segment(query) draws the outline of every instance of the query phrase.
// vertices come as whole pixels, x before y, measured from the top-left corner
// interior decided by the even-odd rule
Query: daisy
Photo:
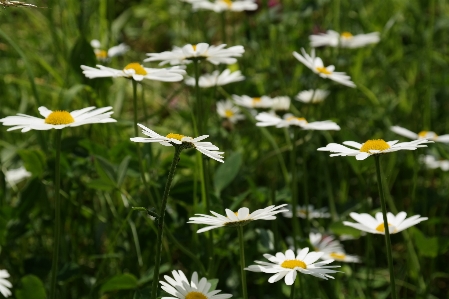
[[[296,278],[297,272],[313,275],[313,276],[327,280],[328,278],[335,279],[330,274],[340,272],[331,269],[341,267],[339,266],[324,266],[334,261],[332,259],[324,260],[320,262],[316,262],[325,253],[319,252],[309,252],[309,248],[303,248],[302,250],[298,249],[295,257],[294,251],[289,249],[285,253],[279,252],[274,256],[269,254],[264,254],[264,257],[271,262],[255,261],[258,265],[251,265],[244,269],[253,272],[276,273],[269,278],[268,282],[273,283],[284,278],[285,283],[292,286]]]
[[[428,139],[433,141],[445,143],[449,143],[449,134],[442,135],[438,136],[435,132],[431,131],[422,131],[418,133],[415,133],[409,130],[399,126],[392,126],[390,129],[394,132],[402,136],[412,139],[416,140],[417,139]]]
[[[335,67],[332,65],[325,67],[321,58],[315,56],[315,49],[312,49],[311,56],[308,55],[302,47],[301,51],[303,56],[296,52],[292,52],[296,59],[297,59],[306,66],[321,77],[323,78],[327,78],[346,86],[355,88],[356,86],[351,80],[350,76],[348,76],[343,72],[335,72]]]
[[[375,217],[365,213],[360,214],[352,212],[350,216],[359,223],[355,223],[344,221],[343,223],[344,225],[353,227],[359,230],[375,234],[385,234],[385,227],[381,211],[376,213]],[[388,225],[390,234],[395,234],[428,219],[427,217],[421,217],[418,215],[413,216],[406,219],[407,213],[405,212],[399,212],[395,217],[392,213],[388,212],[387,217]]]
[[[320,258],[324,260],[327,259],[333,259],[337,261],[344,262],[360,262],[360,257],[354,255],[350,255],[346,254],[340,242],[334,237],[330,235],[323,235],[319,233],[310,233],[309,236],[310,242],[314,248],[318,252],[324,252],[324,255]]]
[[[5,279],[10,277],[10,275],[7,270],[0,270],[0,293],[6,298],[12,295],[12,292],[8,289],[12,288],[12,284],[7,280]]]
[[[221,63],[228,64],[232,64],[237,61],[235,57],[241,57],[244,52],[243,46],[235,46],[225,49],[226,44],[222,44],[218,46],[210,45],[206,43],[200,43],[195,45],[189,44],[182,47],[174,47],[172,51],[167,51],[160,53],[147,53],[148,58],[144,60],[145,62],[152,61],[161,61],[159,65],[164,65],[170,63],[171,65],[191,63],[194,59],[205,59],[213,64],[217,65]]]
[[[225,11],[234,11],[238,12],[245,11],[252,11],[257,10],[258,6],[255,2],[255,0],[215,0],[215,2],[203,1],[196,1],[192,3],[194,10],[201,9],[211,10],[218,13]]]
[[[62,129],[68,127],[74,127],[87,124],[100,123],[107,123],[116,122],[116,120],[110,117],[113,111],[109,111],[112,107],[97,108],[95,107],[89,107],[78,110],[75,110],[71,112],[59,110],[52,111],[43,106],[38,108],[39,112],[44,118],[39,118],[23,114],[17,114],[17,116],[10,116],[0,119],[1,123],[6,126],[13,126],[6,131],[21,129],[21,132],[27,132],[31,130],[39,130]]]
[[[312,47],[328,46],[332,47],[353,48],[358,48],[363,47],[370,44],[378,43],[380,40],[379,32],[374,32],[366,34],[362,34],[354,35],[349,32],[338,33],[338,32],[329,29],[326,33],[322,33],[318,35],[314,35],[308,36]]]
[[[287,96],[280,96],[278,97],[272,98],[272,105],[271,109],[275,111],[284,110],[288,110],[290,106],[291,101],[289,97]]]
[[[204,135],[194,138],[178,134],[172,133],[169,134],[165,137],[160,135],[148,128],[143,125],[139,124],[137,125],[141,127],[143,134],[148,136],[151,138],[138,137],[130,138],[130,140],[134,142],[149,143],[157,142],[165,146],[173,146],[182,145],[188,148],[196,148],[200,152],[205,155],[219,162],[224,163],[222,156],[223,152],[218,152],[219,148],[209,142],[200,142],[205,139],[210,135]]]
[[[250,97],[246,95],[241,96],[233,95],[232,96],[233,99],[237,105],[249,108],[271,108],[273,105],[273,99],[267,96],[257,97]]]
[[[207,88],[226,85],[230,83],[242,81],[246,78],[242,75],[240,71],[231,72],[229,69],[225,69],[220,75],[220,71],[215,71],[211,74],[206,74],[199,77],[199,87],[203,88]],[[195,78],[187,76],[184,81],[187,85],[191,86],[195,86]]]
[[[301,91],[295,98],[295,99],[304,103],[318,103],[323,102],[330,92],[326,90],[317,89],[315,90],[311,90]]]
[[[16,169],[11,169],[5,172],[5,179],[8,184],[12,186],[15,185],[20,182],[31,176],[32,174],[26,170],[22,165],[21,167],[20,167]]]
[[[161,288],[166,292],[172,296],[168,297],[163,297],[160,299],[225,299],[233,297],[231,294],[219,294],[222,290],[216,290],[210,291],[211,286],[212,284],[204,277],[199,280],[197,272],[193,272],[190,283],[185,274],[181,270],[175,271],[172,271],[173,278],[167,275],[163,275],[166,281],[159,281],[162,286]]]
[[[423,164],[425,164],[427,168],[434,169],[441,168],[441,170],[446,171],[448,171],[449,169],[449,160],[438,160],[434,157],[430,155],[424,155],[426,156],[422,156],[420,160]]]
[[[147,68],[143,67],[140,63],[130,63],[122,70],[115,69],[99,65],[95,68],[83,65],[81,67],[85,76],[90,79],[97,78],[114,77],[120,77],[131,78],[136,81],[141,81],[145,79],[167,82],[174,82],[181,81],[186,73],[184,70],[179,67],[175,67],[163,69]]]
[[[244,115],[240,113],[240,111],[239,107],[235,106],[233,102],[229,100],[224,100],[226,101],[221,101],[217,102],[217,112],[220,117],[224,118],[229,120],[230,122],[235,123],[246,118],[245,117]]]
[[[202,214],[194,214],[200,217],[191,217],[187,223],[202,224],[209,225],[199,230],[198,229],[197,233],[201,233],[216,228],[227,226],[229,227],[242,226],[246,225],[250,222],[256,220],[272,220],[276,219],[276,214],[287,211],[287,210],[279,209],[287,205],[286,204],[282,204],[278,206],[272,205],[266,208],[257,210],[252,213],[249,213],[249,209],[245,207],[240,208],[237,213],[225,208],[226,216],[221,215],[213,211],[210,212],[215,216],[206,215]]]
[[[403,150],[415,150],[421,147],[427,147],[426,143],[434,143],[426,139],[415,140],[410,142],[406,142],[398,143],[397,144],[398,140],[386,142],[382,139],[375,140],[369,140],[362,144],[352,141],[346,141],[342,144],[350,146],[357,149],[352,149],[342,145],[335,143],[331,143],[324,147],[318,148],[318,151],[327,151],[335,153],[330,155],[331,157],[338,156],[355,156],[357,160],[363,160],[367,158],[372,155],[381,154]]]
[[[124,54],[129,50],[129,46],[125,45],[127,44],[122,43],[107,50],[107,51],[102,49],[101,44],[98,40],[94,39],[90,43],[98,60],[103,61],[107,61],[111,58],[117,56],[123,55]]]
[[[300,117],[296,117],[291,114],[285,114],[282,119],[277,115],[265,112],[261,112],[255,117],[257,121],[256,125],[261,127],[270,126],[276,126],[277,128],[288,127],[292,125],[298,126],[305,130],[340,130],[340,127],[335,123],[329,120],[324,121],[310,122],[310,123],[304,118]]]
[[[307,211],[308,213],[308,217],[309,219],[316,218],[330,218],[330,215],[331,216],[326,207],[324,207],[319,209],[315,209],[313,205],[308,205],[308,207],[304,206],[297,206],[296,209],[296,215],[301,218],[306,219],[307,215]],[[291,205],[287,205],[287,211],[283,213],[283,216],[288,218],[292,218],[293,214]]]

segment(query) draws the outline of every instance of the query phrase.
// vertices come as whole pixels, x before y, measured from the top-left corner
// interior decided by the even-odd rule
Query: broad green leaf
[[[415,228],[413,231],[413,234],[414,240],[419,252],[422,256],[434,258],[438,255],[438,238],[436,237],[426,237],[422,232]]]
[[[123,274],[117,275],[110,279],[101,286],[100,292],[103,293],[111,291],[125,290],[129,289],[133,289],[137,288],[138,284],[138,280],[137,279],[134,275],[127,273]]]
[[[23,162],[26,169],[33,174],[33,176],[39,177],[42,175],[46,168],[46,160],[45,155],[42,151],[38,150],[28,150],[24,149],[17,152],[20,156]]]
[[[131,158],[130,156],[126,156],[122,161],[118,167],[117,172],[117,187],[120,188],[120,187],[123,183],[128,167],[129,161],[130,163]]]
[[[218,168],[215,174],[214,179],[214,184],[217,195],[218,194],[233,181],[237,174],[241,166],[242,160],[242,156],[240,152],[236,152],[232,154],[231,153],[230,157],[226,158],[225,163],[221,164]]]
[[[85,65],[94,67],[96,64],[96,57],[92,47],[88,41],[86,40],[84,36],[80,36],[76,42],[75,42],[74,46],[71,51],[70,56],[70,63],[72,67],[74,73],[76,73],[81,78],[88,84],[92,84],[92,80],[88,79],[84,76],[82,72],[81,65]]]
[[[92,180],[86,184],[90,188],[103,191],[112,191],[115,187],[115,186],[110,180],[106,181],[103,178]]]
[[[47,297],[46,295],[44,286],[42,282],[37,276],[31,275],[25,275],[20,281],[21,286],[15,293],[17,299],[46,299]]]

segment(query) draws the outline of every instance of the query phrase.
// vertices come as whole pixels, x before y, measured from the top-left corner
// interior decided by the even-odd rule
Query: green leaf
[[[330,225],[329,230],[335,234],[338,235],[350,235],[355,237],[359,237],[361,235],[361,231],[358,230],[354,228],[347,226],[345,226],[341,221],[339,222],[335,222]]]
[[[96,57],[92,47],[88,41],[82,36],[80,36],[74,45],[70,54],[70,63],[75,73],[81,78],[88,84],[93,84],[82,73],[81,65],[85,65],[94,67],[96,64]]]
[[[118,167],[117,172],[117,185],[119,189],[121,185],[122,185],[127,171],[129,162],[131,159],[131,157],[130,156],[126,156],[122,161]]]
[[[220,279],[216,279],[217,278],[213,279],[208,279],[208,281],[211,285],[210,290],[209,288],[209,292],[214,291],[217,287],[219,280]]]
[[[137,279],[134,275],[127,273],[123,274],[117,275],[110,279],[101,286],[100,292],[103,293],[113,291],[123,290],[134,289],[138,287]]]
[[[415,228],[413,231],[414,240],[419,252],[422,256],[434,258],[438,255],[438,238],[436,237],[426,237],[422,232]]]
[[[114,185],[115,187],[116,183],[115,177],[116,175],[115,166],[103,157],[96,155],[95,158],[95,163],[96,169],[99,175],[106,181],[110,180]]]
[[[38,150],[28,150],[24,149],[22,150],[18,150],[18,152],[17,152],[21,158],[24,164],[25,168],[35,176],[39,177],[42,175],[46,168],[46,162],[45,155],[42,151]]]
[[[25,275],[21,280],[21,288],[16,291],[15,294],[17,298],[18,299],[46,299],[47,297],[46,295],[44,286],[42,282],[37,276],[31,275]]]
[[[115,186],[110,180],[106,181],[102,178],[100,179],[94,179],[87,183],[87,186],[90,188],[102,191],[112,191],[115,187]]]
[[[234,152],[230,157],[226,159],[224,163],[219,166],[215,174],[214,179],[214,184],[216,193],[218,194],[233,181],[237,174],[241,166],[242,160],[242,155],[238,152]]]

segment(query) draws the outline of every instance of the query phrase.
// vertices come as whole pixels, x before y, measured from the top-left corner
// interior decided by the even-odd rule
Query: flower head
[[[10,7],[30,7],[37,8],[39,7],[33,4],[29,4],[21,1],[15,1],[3,0],[1,1],[0,2],[0,6],[3,6],[3,8]]]
[[[141,127],[143,134],[148,136],[151,138],[138,137],[130,138],[131,141],[135,142],[150,143],[157,142],[165,146],[177,146],[182,145],[187,147],[185,148],[195,148],[203,154],[219,162],[224,163],[222,156],[223,152],[218,152],[219,148],[209,142],[201,142],[205,139],[210,135],[204,135],[194,138],[175,133],[171,133],[166,136],[162,136],[141,124],[137,125]]]
[[[107,50],[102,49],[101,44],[99,41],[94,39],[90,43],[94,50],[94,52],[98,60],[106,62],[111,58],[117,56],[123,55],[124,54],[129,50],[129,46],[125,45],[127,44],[122,43],[116,46],[114,46]]]
[[[335,278],[329,275],[340,271],[331,270],[341,266],[325,266],[333,261],[333,259],[324,260],[320,262],[317,262],[324,253],[322,252],[309,252],[309,248],[303,248],[302,250],[298,249],[295,257],[294,251],[289,249],[285,253],[279,252],[274,256],[269,254],[264,254],[264,257],[271,262],[255,261],[256,265],[251,265],[244,270],[256,272],[272,273],[276,273],[269,278],[268,282],[273,283],[284,278],[286,285],[292,285],[296,278],[297,272],[312,275],[326,280],[329,278]]]
[[[375,217],[365,213],[360,214],[352,212],[350,216],[359,223],[355,223],[344,221],[343,224],[349,226],[353,227],[359,230],[375,234],[385,234],[385,227],[381,211],[376,213]],[[395,217],[392,213],[388,212],[387,217],[389,233],[394,234],[404,230],[423,221],[428,220],[428,217],[421,217],[418,215],[413,216],[406,219],[407,213],[405,212],[399,212]]]
[[[199,77],[199,87],[203,88],[207,88],[226,85],[230,83],[242,81],[246,78],[242,75],[240,71],[231,72],[229,69],[225,69],[221,74],[217,71],[215,71],[211,74],[206,74]],[[184,81],[187,85],[191,86],[195,86],[195,78],[191,77],[186,77]]]
[[[295,97],[295,99],[304,103],[319,103],[325,100],[325,98],[329,95],[329,91],[325,90],[318,89],[314,90],[310,90],[302,91]]]
[[[210,291],[211,283],[204,277],[199,280],[197,272],[192,273],[191,281],[188,280],[184,273],[181,270],[175,271],[172,271],[173,278],[167,275],[164,276],[166,281],[159,281],[162,286],[162,289],[173,297],[164,297],[161,299],[225,299],[233,297],[231,294],[219,294],[221,290],[216,290]]]
[[[343,262],[360,262],[360,257],[354,255],[350,255],[346,254],[344,249],[340,242],[334,237],[330,235],[323,235],[320,233],[310,233],[309,236],[310,242],[314,248],[318,252],[325,252],[321,259],[332,259]]]
[[[23,114],[17,114],[17,116],[10,116],[0,119],[1,123],[6,126],[14,126],[8,129],[9,131],[21,129],[21,132],[27,132],[31,130],[39,130],[62,129],[66,127],[74,127],[87,124],[116,122],[116,120],[110,117],[113,111],[109,111],[112,107],[97,108],[95,107],[89,107],[79,110],[75,110],[71,112],[58,110],[56,111],[52,111],[42,106],[37,109],[44,118],[39,118]]]
[[[441,135],[437,135],[435,132],[431,131],[422,131],[418,133],[415,133],[409,130],[399,126],[392,126],[390,129],[394,132],[402,136],[412,139],[416,140],[417,139],[426,139],[438,142],[447,143],[449,143],[449,134]]]
[[[263,127],[268,126],[276,126],[277,128],[288,127],[293,125],[298,126],[305,130],[340,130],[340,127],[335,123],[329,120],[323,121],[311,122],[309,123],[305,118],[301,117],[296,117],[291,114],[285,114],[283,118],[281,118],[277,115],[265,112],[257,114],[256,119],[258,121],[255,125]]]
[[[354,35],[349,32],[338,33],[338,32],[329,29],[326,33],[322,33],[318,35],[314,35],[308,36],[312,47],[328,46],[332,47],[353,48],[358,48],[363,47],[367,45],[377,43],[381,40],[378,32],[374,32],[366,34],[362,34]]]
[[[328,151],[334,153],[330,155],[331,157],[338,156],[355,156],[357,160],[363,160],[372,155],[379,154],[383,154],[396,151],[403,150],[415,150],[421,147],[427,147],[426,143],[434,143],[426,139],[417,140],[409,142],[398,143],[397,144],[398,140],[386,142],[381,139],[369,140],[362,144],[352,141],[346,141],[342,143],[352,147],[356,149],[349,148],[345,146],[335,143],[329,143],[326,147],[318,148],[318,151]]]
[[[180,64],[186,64],[190,63],[195,59],[204,59],[216,65],[221,63],[228,64],[232,64],[237,61],[235,57],[241,57],[244,52],[243,46],[235,46],[225,49],[226,44],[222,44],[218,46],[210,45],[206,43],[200,43],[195,45],[189,44],[182,47],[174,47],[172,51],[167,51],[160,53],[149,53],[145,54],[150,57],[143,61],[161,61],[159,65],[169,64],[173,65]]]
[[[202,214],[195,214],[200,217],[190,217],[188,223],[201,224],[209,225],[197,231],[197,233],[204,232],[215,228],[227,226],[230,227],[238,226],[242,226],[247,224],[252,221],[257,220],[273,220],[277,218],[274,215],[287,210],[281,210],[286,204],[281,205],[277,206],[272,205],[266,208],[257,210],[252,213],[249,213],[249,209],[245,207],[241,208],[236,212],[226,209],[225,208],[226,216],[221,215],[213,211],[209,211],[215,216],[206,215]]]
[[[350,76],[348,76],[343,72],[335,72],[335,67],[332,65],[325,67],[321,58],[315,56],[315,49],[312,49],[311,56],[308,55],[302,47],[301,51],[303,56],[296,52],[292,52],[296,59],[297,59],[306,66],[321,77],[330,79],[336,82],[349,87],[357,87],[351,80]]]
[[[8,184],[12,186],[13,186],[18,183],[29,177],[31,177],[32,174],[25,169],[26,168],[22,166],[16,169],[11,169],[5,172],[5,179]]]
[[[233,102],[229,100],[223,100],[225,101],[221,101],[217,102],[217,112],[219,115],[221,117],[229,120],[230,122],[235,123],[246,118],[245,117],[244,115],[240,113],[240,109],[237,105],[236,107]]]
[[[249,108],[271,108],[273,105],[273,99],[267,96],[255,97],[250,97],[245,95],[241,96],[233,95],[232,96],[233,99],[237,105]]]
[[[425,155],[425,156],[420,157],[420,161],[424,164],[425,164],[427,168],[434,169],[440,168],[440,169],[444,171],[448,171],[449,169],[449,160],[438,160],[433,156],[429,155]]]
[[[5,278],[9,278],[10,276],[7,270],[0,270],[0,293],[6,298],[12,295],[12,292],[8,289],[12,288],[12,284]]]
[[[291,101],[289,97],[287,96],[277,96],[279,97],[272,98],[272,104],[271,109],[275,111],[284,110],[288,110],[290,106]]]
[[[301,218],[305,219],[307,216],[307,212],[308,214],[308,219],[319,218],[328,218],[330,217],[330,213],[329,213],[327,208],[325,207],[319,209],[315,209],[313,205],[308,205],[307,207],[305,206],[297,206],[296,209],[296,215]],[[289,209],[285,212],[283,214],[284,217],[291,218],[293,215],[292,210],[292,206],[288,204],[287,209]]]
[[[194,1],[192,4],[194,10],[201,9],[211,10],[218,13],[225,11],[234,11],[238,12],[245,11],[252,11],[256,10],[258,6],[255,2],[255,0],[215,0],[215,2],[203,1]]]
[[[183,76],[186,72],[182,68],[178,67],[164,68],[166,69],[147,68],[143,67],[140,63],[130,63],[122,70],[115,69],[99,65],[98,64],[96,69],[88,66],[81,65],[81,67],[85,76],[90,79],[97,78],[114,77],[120,77],[131,78],[136,81],[141,81],[145,79],[167,82],[175,82],[183,80]]]

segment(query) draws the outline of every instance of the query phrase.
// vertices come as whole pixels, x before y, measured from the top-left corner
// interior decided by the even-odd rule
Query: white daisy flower
[[[394,132],[402,136],[412,139],[416,140],[417,139],[426,139],[438,142],[447,143],[449,143],[449,134],[442,135],[438,136],[435,132],[431,131],[422,131],[418,133],[415,133],[409,130],[399,126],[392,126],[390,129]]]
[[[380,40],[379,32],[374,32],[366,34],[362,34],[354,35],[349,32],[344,32],[340,34],[337,32],[329,29],[326,33],[322,33],[318,35],[314,35],[308,36],[312,47],[328,46],[332,47],[353,48],[358,48],[363,47],[370,44],[378,43]]]
[[[163,275],[166,281],[159,281],[162,286],[161,287],[164,291],[171,295],[171,297],[163,297],[160,299],[225,299],[233,297],[231,294],[219,294],[222,290],[216,290],[210,291],[211,283],[204,277],[199,280],[197,272],[192,273],[191,281],[188,280],[184,273],[181,270],[175,271],[172,271],[173,278],[167,275]]]
[[[90,43],[98,60],[103,61],[109,61],[109,59],[113,57],[122,55],[126,53],[129,49],[130,48],[126,44],[122,43],[107,50],[107,51],[102,49],[101,44],[98,40],[94,39]]]
[[[303,248],[302,250],[298,249],[295,257],[294,251],[289,249],[285,253],[279,252],[274,256],[269,254],[264,254],[264,257],[271,262],[255,261],[258,265],[251,265],[244,269],[253,272],[276,273],[269,278],[268,282],[273,283],[284,278],[285,283],[292,286],[296,278],[297,272],[310,275],[327,280],[328,278],[335,279],[330,274],[340,272],[331,269],[341,267],[339,266],[325,266],[333,261],[333,259],[324,260],[320,262],[317,262],[324,253],[322,252],[309,252],[309,248]]]
[[[192,3],[194,10],[201,9],[211,10],[218,13],[225,11],[234,11],[238,12],[245,11],[252,11],[257,10],[258,6],[255,2],[255,0],[215,0],[215,2],[203,1],[196,1]]]
[[[7,280],[5,279],[10,277],[10,275],[7,270],[0,270],[0,293],[6,298],[12,295],[12,291],[8,290],[12,288],[12,284]]]
[[[340,144],[335,143],[331,143],[324,147],[318,148],[318,151],[328,151],[334,153],[330,155],[331,157],[338,156],[355,156],[357,160],[363,160],[367,158],[372,155],[379,154],[383,154],[397,151],[402,150],[415,150],[421,147],[427,147],[426,143],[434,143],[426,139],[415,140],[410,142],[406,142],[398,143],[397,144],[398,140],[386,142],[382,139],[375,140],[369,140],[362,144],[352,141],[346,141],[342,143],[352,147],[356,149],[349,148]]]
[[[424,164],[425,164],[427,168],[434,169],[440,168],[440,169],[444,171],[448,171],[449,169],[449,160],[438,160],[434,157],[430,155],[427,155],[420,157],[420,161]]]
[[[199,87],[203,88],[207,88],[226,85],[230,83],[242,81],[246,78],[238,71],[232,72],[228,69],[225,69],[220,75],[220,71],[215,71],[211,74],[206,74],[199,77]],[[184,80],[185,83],[190,86],[195,86],[195,78],[187,76]]]
[[[39,112],[44,118],[39,118],[23,114],[17,114],[17,116],[10,116],[0,119],[1,123],[6,126],[13,126],[6,131],[21,129],[21,132],[27,132],[31,130],[39,130],[62,129],[68,127],[74,127],[87,124],[116,122],[116,120],[109,117],[113,114],[112,107],[102,107],[104,108],[89,107],[78,110],[75,110],[71,112],[58,110],[56,111],[52,111],[43,106],[38,108]]]
[[[330,92],[326,90],[317,89],[315,90],[311,90],[301,91],[295,98],[295,99],[304,103],[318,103],[323,102]]]
[[[228,119],[230,122],[235,123],[246,118],[244,115],[240,113],[240,111],[239,107],[235,106],[233,102],[229,100],[225,100],[223,101],[218,101],[217,104],[217,112],[220,117]]]
[[[277,96],[279,97],[272,98],[273,103],[271,109],[275,111],[284,110],[288,110],[290,107],[291,100],[290,99],[288,96]]]
[[[11,186],[13,186],[29,177],[31,177],[32,174],[25,169],[25,167],[21,166],[20,168],[7,170],[5,173],[5,179],[7,183]]]
[[[145,79],[167,82],[175,82],[183,80],[183,76],[187,73],[179,67],[174,67],[162,69],[151,68],[147,68],[143,67],[140,63],[130,63],[122,70],[115,69],[99,65],[98,64],[96,69],[88,66],[81,65],[81,67],[85,76],[90,79],[97,78],[114,77],[120,77],[131,78],[136,81],[141,81]]]
[[[291,114],[285,114],[282,119],[277,115],[265,112],[261,112],[255,117],[257,121],[256,125],[261,127],[272,126],[276,126],[277,128],[288,127],[293,125],[298,126],[305,130],[340,130],[340,127],[336,123],[329,120],[324,121],[310,122],[310,123],[304,118],[300,117],[296,117]]]
[[[209,211],[215,216],[213,216],[202,214],[194,214],[200,217],[190,217],[187,223],[202,224],[209,225],[199,230],[198,229],[197,233],[201,233],[213,229],[226,226],[230,227],[239,226],[243,226],[254,220],[272,220],[276,219],[276,214],[286,211],[287,210],[280,209],[287,204],[282,204],[278,206],[272,205],[266,208],[257,210],[252,213],[249,213],[249,209],[245,207],[240,208],[237,213],[225,208],[226,216],[221,215],[213,211]]]
[[[360,257],[354,255],[350,255],[346,254],[344,249],[340,242],[334,237],[330,235],[323,235],[320,233],[310,233],[309,236],[310,242],[314,248],[318,252],[325,252],[321,259],[333,259],[337,261],[346,262],[353,262],[355,263],[360,262]]]
[[[233,100],[234,100],[237,105],[249,108],[271,108],[273,105],[273,99],[267,96],[257,97],[250,97],[246,95],[239,96],[237,95],[232,95]]]
[[[374,217],[365,213],[360,214],[352,212],[350,216],[359,223],[355,223],[344,221],[343,224],[349,226],[353,227],[359,230],[375,234],[385,234],[385,228],[382,213],[378,211]],[[389,233],[393,234],[397,233],[428,219],[427,217],[421,217],[418,215],[413,216],[406,219],[407,213],[405,212],[399,212],[395,217],[392,213],[388,212],[387,214],[387,218],[389,229]]]
[[[162,65],[170,63],[171,65],[191,63],[193,59],[205,59],[213,64],[217,65],[221,63],[228,64],[232,64],[237,61],[235,57],[241,57],[244,52],[243,46],[235,46],[225,49],[226,44],[222,44],[218,46],[210,45],[206,43],[200,43],[195,45],[188,44],[182,47],[174,47],[172,51],[167,51],[160,53],[147,53],[148,58],[144,60],[145,62],[152,61],[161,61],[159,65]]]
[[[130,138],[130,140],[134,142],[149,143],[157,142],[165,146],[171,146],[184,144],[189,145],[193,148],[195,148],[200,152],[205,155],[219,162],[224,163],[222,155],[225,153],[219,152],[219,148],[211,143],[209,142],[200,142],[210,136],[208,135],[204,135],[194,138],[178,134],[172,133],[169,134],[165,137],[160,135],[148,128],[143,125],[139,124],[137,125],[141,127],[143,134],[148,136],[151,138],[138,137]]]
[[[308,212],[308,217],[309,219],[318,218],[330,218],[330,213],[329,213],[327,208],[325,207],[319,209],[315,209],[313,205],[308,205],[307,207],[305,206],[297,206],[296,209],[296,215],[301,218],[306,219],[307,215],[306,213]],[[292,218],[293,215],[292,210],[292,206],[288,204],[287,209],[289,209],[285,212],[283,212],[283,216],[288,218]]]
[[[332,65],[325,67],[321,58],[315,56],[315,49],[312,49],[311,56],[308,55],[302,47],[301,51],[303,56],[296,52],[292,52],[296,59],[297,59],[306,66],[321,77],[330,79],[343,85],[354,88],[357,86],[351,81],[351,77],[347,75],[343,72],[335,72],[335,67]]]

